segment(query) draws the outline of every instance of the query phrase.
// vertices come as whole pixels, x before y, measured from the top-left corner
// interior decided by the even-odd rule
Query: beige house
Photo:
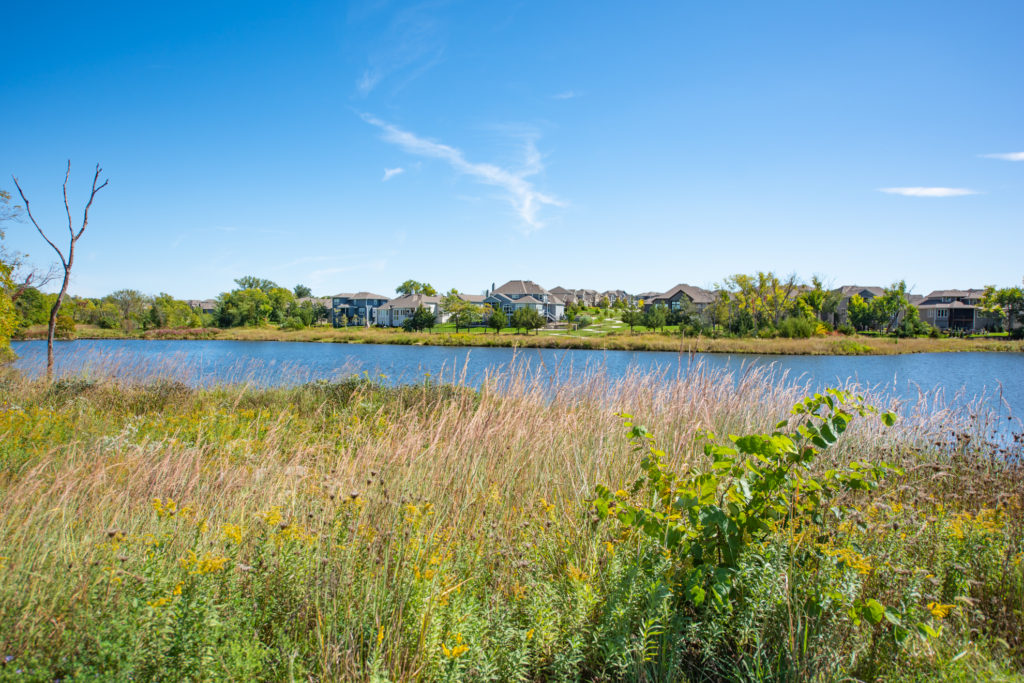
[[[978,306],[984,293],[983,289],[969,289],[967,290],[936,290],[927,295],[917,306],[921,320],[943,330],[958,330],[978,332],[994,327],[999,320],[986,315]]]

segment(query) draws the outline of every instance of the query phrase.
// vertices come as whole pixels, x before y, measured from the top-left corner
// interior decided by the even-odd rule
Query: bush
[[[577,317],[574,321],[578,329],[581,329],[591,325],[593,321],[591,317],[584,315],[582,315]]]
[[[779,335],[785,338],[809,338],[815,335],[817,331],[817,324],[815,321],[799,317],[791,317],[785,319],[779,324],[778,329]]]
[[[289,316],[279,328],[283,330],[300,330],[305,328],[305,324],[303,323],[302,319],[297,316]]]
[[[856,328],[848,323],[845,323],[840,325],[836,328],[838,332],[844,335],[851,336],[856,334]]]

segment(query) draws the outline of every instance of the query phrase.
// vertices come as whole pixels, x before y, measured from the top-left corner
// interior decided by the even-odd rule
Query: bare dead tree
[[[38,232],[57,254],[64,272],[62,286],[55,302],[50,311],[47,340],[47,380],[52,379],[54,362],[53,344],[58,314],[67,291],[74,259],[75,247],[87,226],[89,211],[97,193],[109,184],[107,179],[98,185],[102,170],[98,163],[96,166],[90,195],[84,210],[81,226],[76,231],[72,217],[67,192],[67,184],[70,176],[71,164],[69,159],[63,186],[64,204],[68,221],[69,243],[66,255],[44,232],[32,214],[29,202],[16,177],[12,178],[24,203],[26,213]]]

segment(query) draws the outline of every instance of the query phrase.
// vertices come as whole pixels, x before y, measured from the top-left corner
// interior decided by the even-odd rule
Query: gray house
[[[835,325],[848,324],[848,314],[849,302],[854,295],[859,295],[865,302],[869,302],[874,298],[883,296],[884,292],[884,287],[850,285],[841,287],[832,291],[838,293],[840,298],[836,311],[834,320],[824,322],[830,322]]]
[[[509,317],[517,310],[521,308],[531,308],[535,310],[550,322],[556,322],[564,316],[565,303],[563,299],[543,288],[530,280],[512,280],[499,287],[493,289],[484,297],[483,302],[488,304],[496,310],[500,309]]]
[[[987,315],[977,306],[985,292],[981,289],[969,289],[967,290],[936,290],[925,296],[917,306],[921,320],[943,330],[958,330],[978,332],[994,327],[999,321]]]
[[[331,319],[333,327],[343,327],[351,320],[358,320],[359,324],[367,326],[375,323],[375,310],[388,302],[388,297],[368,292],[359,292],[354,294],[342,293],[331,296]]]
[[[705,308],[715,302],[715,296],[713,292],[702,288],[685,284],[678,284],[667,292],[643,299],[645,311],[653,306],[661,304],[666,306],[670,311],[675,312],[691,307],[699,314],[703,314]]]

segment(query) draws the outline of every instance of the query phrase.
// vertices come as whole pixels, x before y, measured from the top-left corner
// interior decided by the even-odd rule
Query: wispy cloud
[[[556,94],[552,96],[552,99],[561,100],[566,100],[575,98],[581,96],[582,93],[575,91],[570,89]]]
[[[528,232],[544,226],[538,215],[542,206],[565,206],[564,202],[550,195],[538,191],[527,178],[543,170],[542,158],[532,141],[527,141],[525,151],[525,162],[522,169],[515,171],[500,167],[494,164],[470,162],[459,149],[420,137],[365,113],[361,118],[383,131],[385,141],[396,145],[411,154],[444,160],[458,172],[469,176],[481,183],[502,188],[507,192],[507,199],[512,204]]]
[[[386,182],[396,176],[400,174],[404,173],[404,168],[400,167],[395,168],[385,168],[384,174],[382,178],[382,182]]]
[[[356,82],[357,94],[367,96],[384,81],[394,75],[404,76],[395,88],[400,89],[443,60],[447,38],[447,25],[438,17],[441,6],[434,2],[424,2],[394,13],[376,45],[367,56],[366,66]],[[393,11],[385,4],[360,19],[366,21],[379,12]]]
[[[979,155],[984,158],[996,159],[1010,161],[1024,161],[1024,152],[1013,152],[1011,153],[996,153]]]
[[[892,187],[888,188],[879,188],[879,191],[886,193],[912,197],[925,197],[934,198],[964,196],[979,194],[976,190],[965,188],[933,187]]]

